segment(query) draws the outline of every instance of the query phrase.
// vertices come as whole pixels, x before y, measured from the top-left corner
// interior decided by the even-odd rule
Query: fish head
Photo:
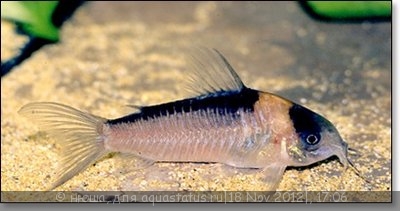
[[[348,145],[341,137],[338,131],[332,123],[320,115],[304,107],[297,104],[294,104],[289,110],[289,115],[296,133],[294,137],[296,137],[293,143],[287,146],[287,152],[289,156],[290,165],[295,166],[306,166],[326,159],[333,156],[337,156],[342,164],[347,168],[349,164],[353,166],[351,162],[348,158]]]

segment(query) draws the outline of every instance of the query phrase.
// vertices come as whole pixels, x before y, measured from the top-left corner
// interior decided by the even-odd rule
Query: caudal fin
[[[22,107],[19,111],[19,113],[37,123],[39,127],[51,137],[57,140],[61,147],[62,151],[61,157],[62,157],[57,174],[57,178],[50,189],[53,189],[61,185],[86,168],[91,164],[108,153],[104,146],[103,126],[106,119],[86,113],[65,105],[49,102],[36,102],[34,103],[30,103]]]

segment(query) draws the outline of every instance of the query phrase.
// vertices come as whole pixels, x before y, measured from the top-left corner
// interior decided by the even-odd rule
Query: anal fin
[[[127,173],[147,168],[154,164],[156,162],[153,160],[149,159],[135,155],[136,154],[124,153],[119,153],[115,158],[114,163],[115,161],[115,166],[117,166],[117,171],[121,173]]]

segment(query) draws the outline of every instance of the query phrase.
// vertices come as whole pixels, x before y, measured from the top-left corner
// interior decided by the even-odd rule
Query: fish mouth
[[[333,146],[337,149],[334,151],[336,151],[335,155],[339,158],[340,163],[347,169],[349,165],[352,165],[352,163],[350,159],[348,157],[348,144],[346,142],[342,141],[341,146],[335,145]]]
[[[334,145],[336,149],[337,149],[335,154],[339,159],[340,163],[345,167],[344,171],[346,171],[350,168],[349,167],[354,171],[357,176],[361,178],[365,181],[369,183],[371,182],[365,178],[361,173],[355,166],[352,160],[349,159],[348,155],[351,154],[357,154],[357,151],[353,149],[348,147],[348,144],[344,141],[342,141],[341,144],[343,146]]]

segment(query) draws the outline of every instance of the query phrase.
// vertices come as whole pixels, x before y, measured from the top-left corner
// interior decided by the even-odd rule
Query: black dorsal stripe
[[[240,91],[226,91],[214,93],[193,98],[186,99],[168,103],[153,106],[143,107],[139,113],[134,113],[117,119],[106,121],[109,124],[132,123],[141,120],[146,120],[161,117],[170,114],[186,112],[193,112],[201,110],[210,110],[218,113],[222,115],[226,113],[230,114],[233,118],[238,117],[236,113],[239,109],[249,112],[254,111],[254,104],[258,101],[259,97],[258,91],[247,88],[244,88]]]

